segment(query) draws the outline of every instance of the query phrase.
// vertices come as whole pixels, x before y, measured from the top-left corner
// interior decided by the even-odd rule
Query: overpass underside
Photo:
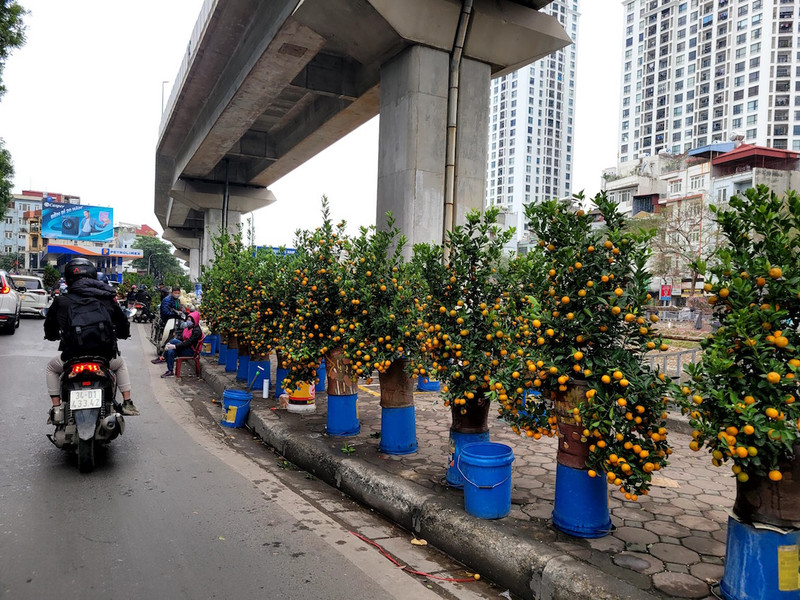
[[[468,208],[483,206],[486,173],[489,88],[490,78],[516,69],[571,43],[557,20],[537,11],[550,0],[476,0],[472,3],[448,0],[206,0],[163,117],[156,156],[155,213],[182,258],[188,259],[193,277],[210,257],[210,238],[224,222],[223,198],[227,198],[228,228],[234,229],[243,214],[277,201],[267,187],[362,124],[380,113],[378,224],[390,209],[410,242],[441,241],[445,224],[445,198],[449,184],[456,223]],[[460,24],[465,34],[461,61],[457,50]],[[446,164],[448,151],[451,164],[449,182]]]

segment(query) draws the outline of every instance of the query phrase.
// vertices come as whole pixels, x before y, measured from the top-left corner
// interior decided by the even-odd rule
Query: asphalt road
[[[264,469],[270,458],[259,463],[226,442],[227,434],[201,425],[186,393],[175,381],[159,379],[144,337],[146,325],[133,326],[134,338],[120,343],[134,382],[133,398],[143,415],[127,419],[126,434],[114,441],[91,475],[79,474],[75,459],[51,445],[44,435],[53,429],[45,423],[49,403],[44,380],[45,363],[56,353],[56,344],[42,340],[42,320],[24,319],[15,336],[0,336],[0,599],[98,598],[119,599],[286,598],[340,598],[349,600],[387,598],[487,597],[440,588],[405,573],[353,535],[335,514],[347,510],[369,526],[369,515],[359,515],[351,504],[322,489],[303,494],[285,483],[280,469]],[[319,499],[309,503],[309,494]]]

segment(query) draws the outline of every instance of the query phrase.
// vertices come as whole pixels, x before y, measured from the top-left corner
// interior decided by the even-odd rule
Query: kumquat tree
[[[280,345],[285,319],[288,315],[287,303],[290,297],[290,275],[293,269],[293,255],[287,253],[285,248],[274,249],[260,247],[255,250],[256,264],[254,270],[253,302],[251,308],[251,319],[252,327],[250,335],[251,352],[264,357]]]
[[[416,336],[416,321],[415,298],[418,288],[411,277],[411,272],[403,258],[403,252],[406,241],[395,224],[394,218],[388,213],[388,223],[386,229],[378,230],[373,226],[360,228],[359,235],[351,240],[348,258],[346,262],[347,278],[343,287],[352,306],[356,307],[357,317],[352,330],[342,322],[336,331],[341,337],[345,354],[352,362],[357,375],[370,379],[374,369],[380,374],[385,374],[396,360],[409,359],[408,368],[418,370],[419,350],[419,341]]]
[[[423,283],[419,299],[418,337],[424,357],[423,364],[413,371],[420,375],[430,374],[442,382],[442,398],[451,408],[454,429],[478,430],[486,427],[490,402],[488,395],[490,381],[509,352],[517,352],[517,340],[506,327],[512,311],[507,300],[509,296],[509,270],[502,260],[503,248],[513,235],[513,230],[504,230],[497,224],[498,208],[489,208],[482,214],[476,211],[467,213],[465,225],[455,227],[448,237],[449,257],[445,264],[442,246],[431,244],[417,244],[414,249],[413,265],[418,277]]]
[[[316,372],[325,354],[342,344],[356,328],[355,311],[361,312],[358,299],[348,295],[350,290],[344,289],[344,262],[348,254],[350,242],[344,232],[345,222],[335,225],[331,222],[328,200],[323,195],[322,204],[323,224],[312,231],[297,231],[290,293],[288,300],[287,323],[281,335],[282,344],[279,348],[283,355],[284,365],[289,371],[284,387],[289,390],[297,388],[298,384],[304,382],[313,384],[317,378]]]
[[[647,493],[653,472],[663,468],[671,451],[666,439],[666,404],[671,384],[662,373],[650,368],[643,355],[655,348],[668,349],[653,327],[658,317],[646,314],[650,276],[646,270],[651,232],[625,232],[623,217],[603,193],[593,198],[601,221],[595,226],[595,216],[566,202],[554,200],[526,206],[526,218],[539,244],[528,254],[540,270],[539,279],[545,284],[537,301],[524,304],[527,315],[524,321],[532,333],[524,355],[507,363],[496,378],[494,394],[500,405],[499,412],[515,429],[537,439],[559,427],[560,451],[571,454],[575,468],[588,468],[590,477],[604,476],[630,500]]]
[[[245,248],[242,243],[241,232],[233,235],[222,229],[219,234],[212,238],[214,261],[210,266],[204,266],[199,280],[203,287],[202,306],[202,316],[212,329],[226,337],[242,330],[238,312],[233,299],[244,288],[246,279],[242,278],[242,267],[241,262],[245,253]]]
[[[694,429],[691,449],[707,448],[716,467],[730,461],[740,487],[752,480],[767,478],[772,482],[780,482],[798,463],[800,456],[800,408],[798,382],[800,375],[800,197],[793,190],[783,198],[762,185],[731,198],[728,210],[713,209],[720,229],[727,243],[718,249],[710,266],[697,262],[696,266],[706,277],[705,289],[712,294],[709,299],[720,325],[718,330],[702,342],[704,353],[701,362],[685,367],[691,381],[683,388],[683,406]]]

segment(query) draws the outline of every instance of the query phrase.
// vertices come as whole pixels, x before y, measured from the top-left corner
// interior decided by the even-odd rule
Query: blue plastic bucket
[[[318,379],[319,379],[315,387],[315,392],[319,393],[326,391],[326,367],[324,359],[323,359],[320,364],[316,371]]]
[[[465,482],[457,467],[457,462],[463,447],[469,444],[476,443],[490,442],[490,437],[489,432],[475,433],[465,433],[455,432],[451,428],[449,442],[449,459],[448,468],[446,474],[446,481],[449,486],[455,488],[460,489],[464,487]]]
[[[217,353],[219,341],[219,335],[215,334],[210,334],[205,336],[201,353],[203,355],[209,356]]]
[[[596,538],[606,536],[612,529],[608,504],[608,491],[606,478],[601,476],[590,477],[587,470],[569,467],[558,463],[557,467],[553,519],[553,526],[575,537],[586,538]]]
[[[357,435],[360,431],[360,425],[358,417],[357,394],[349,395],[328,395],[328,405],[326,431],[329,436],[345,437]]]
[[[248,382],[248,373],[250,360],[249,355],[239,355],[238,358],[238,365],[237,369],[236,380],[242,382]]]
[[[509,514],[511,507],[511,473],[514,457],[512,449],[507,445],[489,442],[467,444],[462,448],[456,465],[465,482],[464,489],[465,510],[470,515],[485,519],[503,518]]]
[[[287,377],[289,373],[289,369],[278,367],[276,370],[275,393],[275,399],[279,398],[284,393],[283,384],[283,380]]]
[[[437,380],[433,380],[423,376],[418,377],[417,391],[434,392],[440,392],[440,382]]]
[[[238,348],[228,348],[226,353],[225,368],[225,372],[236,372],[238,365]]]
[[[798,546],[800,546],[800,529],[782,533],[772,530],[758,529],[729,516],[728,523],[725,571],[719,586],[724,598],[730,600],[797,600],[800,596],[800,574],[798,574]]]
[[[252,394],[241,390],[231,389],[225,389],[223,393],[223,410],[226,412],[221,421],[221,425],[231,428],[238,428],[243,426],[246,422],[249,411]]]
[[[269,379],[270,373],[270,360],[264,361],[250,361],[248,367],[247,381],[249,385],[252,384],[250,389],[262,389],[264,378]]]
[[[225,365],[227,357],[227,344],[223,343],[220,340],[219,348],[218,365]]]
[[[414,405],[408,407],[396,408],[382,408],[381,417],[381,423],[380,452],[391,455],[404,455],[416,452],[418,447],[416,435],[415,412]]]

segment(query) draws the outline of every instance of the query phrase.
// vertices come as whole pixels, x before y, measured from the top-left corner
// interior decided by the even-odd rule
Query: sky
[[[32,190],[79,195],[83,204],[114,207],[114,222],[146,224],[162,231],[153,212],[155,150],[163,102],[168,98],[203,0],[140,0],[134,3],[103,0],[18,0],[27,10],[27,44],[10,55],[2,78],[8,92],[0,98],[0,135],[15,164],[14,191]],[[291,245],[296,229],[316,227],[320,221],[320,197],[328,195],[333,220],[347,220],[349,230],[376,223],[378,121],[376,117],[271,186],[278,202],[251,215],[258,244]],[[588,197],[599,191],[602,169],[615,165],[622,42],[622,0],[582,0],[579,29],[573,174],[574,192],[584,189]]]

